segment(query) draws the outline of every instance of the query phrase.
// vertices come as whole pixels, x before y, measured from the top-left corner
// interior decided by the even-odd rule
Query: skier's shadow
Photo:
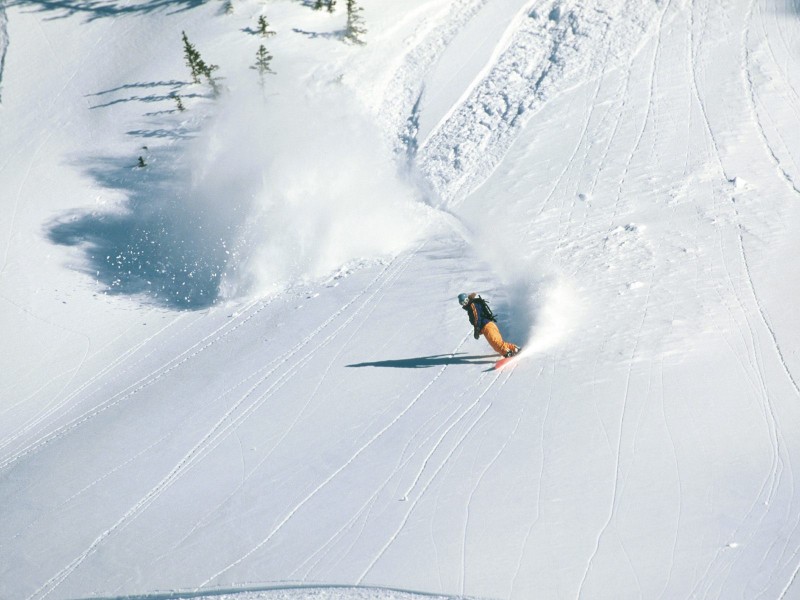
[[[358,363],[347,365],[349,367],[373,367],[396,368],[426,368],[449,365],[479,365],[494,364],[497,358],[496,355],[482,355],[478,356],[470,355],[464,355],[467,353],[457,353],[455,354],[445,354],[410,358]]]

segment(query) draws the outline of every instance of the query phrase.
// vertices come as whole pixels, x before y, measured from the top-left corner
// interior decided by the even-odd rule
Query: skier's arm
[[[469,313],[470,321],[473,325],[474,331],[473,335],[476,340],[480,338],[479,321],[479,316],[477,310],[477,308],[473,302],[469,306]]]

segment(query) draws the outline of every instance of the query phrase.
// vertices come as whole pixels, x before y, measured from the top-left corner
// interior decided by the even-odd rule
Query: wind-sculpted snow
[[[501,159],[524,122],[548,100],[583,81],[593,79],[614,68],[636,51],[659,14],[659,3],[636,3],[636,8],[621,0],[604,4],[602,8],[591,2],[565,0],[555,3],[548,11],[533,7],[520,17],[517,30],[495,64],[465,101],[420,144],[419,166],[443,204],[462,198],[481,183]]]

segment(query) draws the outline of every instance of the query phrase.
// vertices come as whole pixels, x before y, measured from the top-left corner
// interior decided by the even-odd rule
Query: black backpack
[[[496,322],[496,318],[489,306],[487,302],[479,296],[473,299],[473,303],[479,306],[485,317],[491,321]]]

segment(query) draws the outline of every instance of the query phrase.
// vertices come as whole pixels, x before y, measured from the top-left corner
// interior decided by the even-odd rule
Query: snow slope
[[[18,1],[0,13],[0,201],[0,323],[5,339],[0,355],[0,598],[174,597],[291,598],[800,598],[800,509],[794,483],[800,450],[800,319],[793,307],[800,281],[793,259],[800,248],[800,62],[800,7],[794,2],[747,0],[682,1],[364,0],[367,46],[342,44],[343,13],[314,12],[309,2],[234,0],[231,13],[220,3]],[[526,346],[528,357],[498,372],[486,342],[475,340],[454,296],[475,289],[488,297],[508,338]],[[181,30],[220,71],[223,94],[190,82],[181,54]],[[262,90],[251,66],[259,43],[254,22],[263,13],[277,34],[264,42],[275,58]]]

